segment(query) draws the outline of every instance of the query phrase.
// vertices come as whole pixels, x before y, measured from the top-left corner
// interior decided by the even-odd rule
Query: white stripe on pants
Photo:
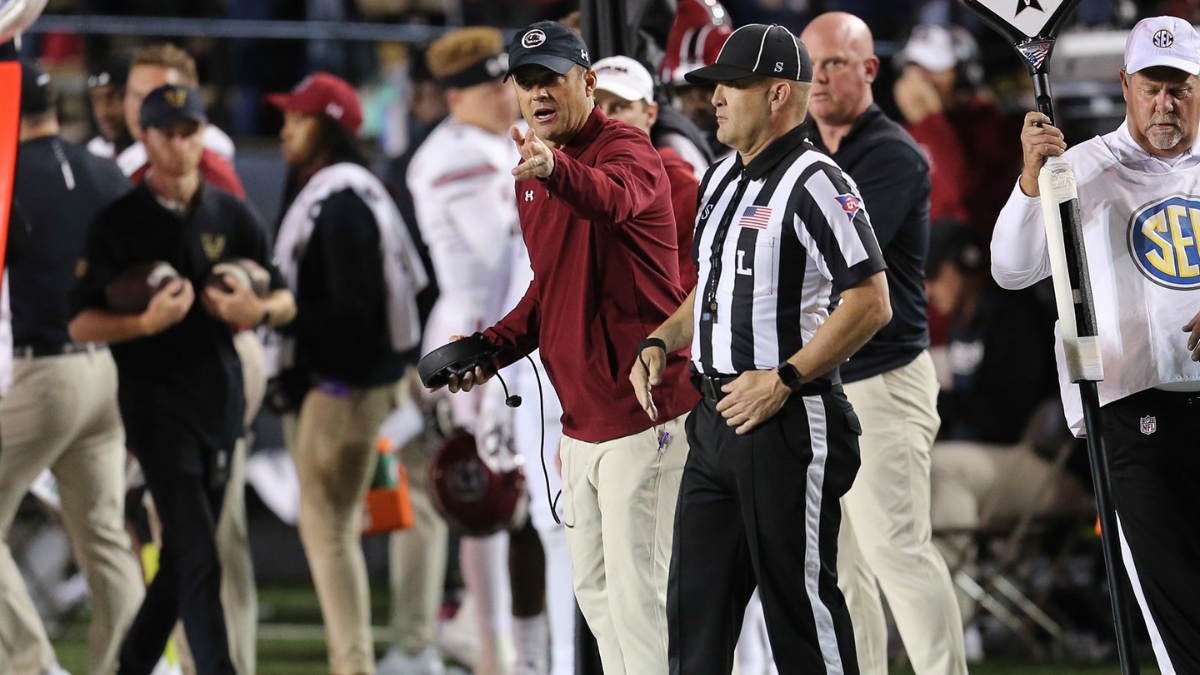
[[[564,522],[567,527],[567,542],[574,569],[576,599],[598,643],[605,675],[642,675],[665,674],[668,670],[666,596],[676,503],[680,481],[688,450],[684,415],[641,432],[602,443],[589,443],[563,436],[562,443]],[[670,433],[664,446],[659,444],[665,433]]]

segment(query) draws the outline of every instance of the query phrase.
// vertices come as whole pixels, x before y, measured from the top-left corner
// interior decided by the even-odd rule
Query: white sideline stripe
[[[819,596],[819,580],[821,568],[819,533],[826,459],[828,455],[826,418],[823,398],[819,396],[804,396],[803,400],[806,408],[813,456],[807,472],[806,489],[805,545],[804,577],[805,587],[812,607],[819,647],[826,665],[827,675],[843,675],[844,671],[831,613]]]
[[[1123,561],[1136,598],[1144,618],[1151,640],[1153,649],[1162,675],[1176,675],[1175,669],[1168,654],[1159,629],[1149,610],[1133,559],[1124,534],[1122,525],[1118,514],[1117,521]]]

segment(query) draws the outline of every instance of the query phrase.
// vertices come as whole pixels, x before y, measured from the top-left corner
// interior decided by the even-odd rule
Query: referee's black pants
[[[1147,390],[1103,406],[1102,423],[1109,459],[1114,504],[1118,515],[1124,564],[1147,625],[1161,672],[1200,674],[1200,395]]]
[[[220,593],[221,574],[215,536],[224,490],[211,475],[212,469],[204,463],[212,450],[204,448],[193,434],[181,428],[171,429],[164,426],[156,431],[154,447],[133,448],[140,463],[162,527],[162,542],[158,569],[122,646],[119,658],[118,675],[149,675],[162,655],[177,621],[181,619],[198,675],[234,675]]]
[[[781,674],[859,674],[850,616],[836,582],[837,540],[841,517],[839,499],[848,491],[859,467],[858,421],[841,390],[803,397],[794,394],[777,414],[746,435],[738,436],[707,398],[698,403],[686,423],[690,452],[683,473],[676,516],[668,593],[670,675],[729,675],[745,609],[757,584],[775,660]]]

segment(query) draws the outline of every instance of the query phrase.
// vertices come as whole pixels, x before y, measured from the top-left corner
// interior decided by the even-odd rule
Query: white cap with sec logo
[[[1181,70],[1192,75],[1200,74],[1200,36],[1189,22],[1179,18],[1167,16],[1145,18],[1137,23],[1128,36],[1124,53],[1126,74],[1132,74],[1149,67],[1165,66]]]
[[[608,92],[628,101],[644,101],[649,103],[654,101],[654,83],[651,75],[638,61],[626,56],[614,56],[602,59],[593,64],[592,68],[596,71],[597,77],[596,89]]]

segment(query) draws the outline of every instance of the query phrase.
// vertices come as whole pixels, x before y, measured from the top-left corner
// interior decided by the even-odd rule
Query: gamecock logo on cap
[[[543,44],[546,40],[546,36],[544,32],[538,29],[530,31],[524,35],[521,42],[522,46],[528,49],[535,48]]]

